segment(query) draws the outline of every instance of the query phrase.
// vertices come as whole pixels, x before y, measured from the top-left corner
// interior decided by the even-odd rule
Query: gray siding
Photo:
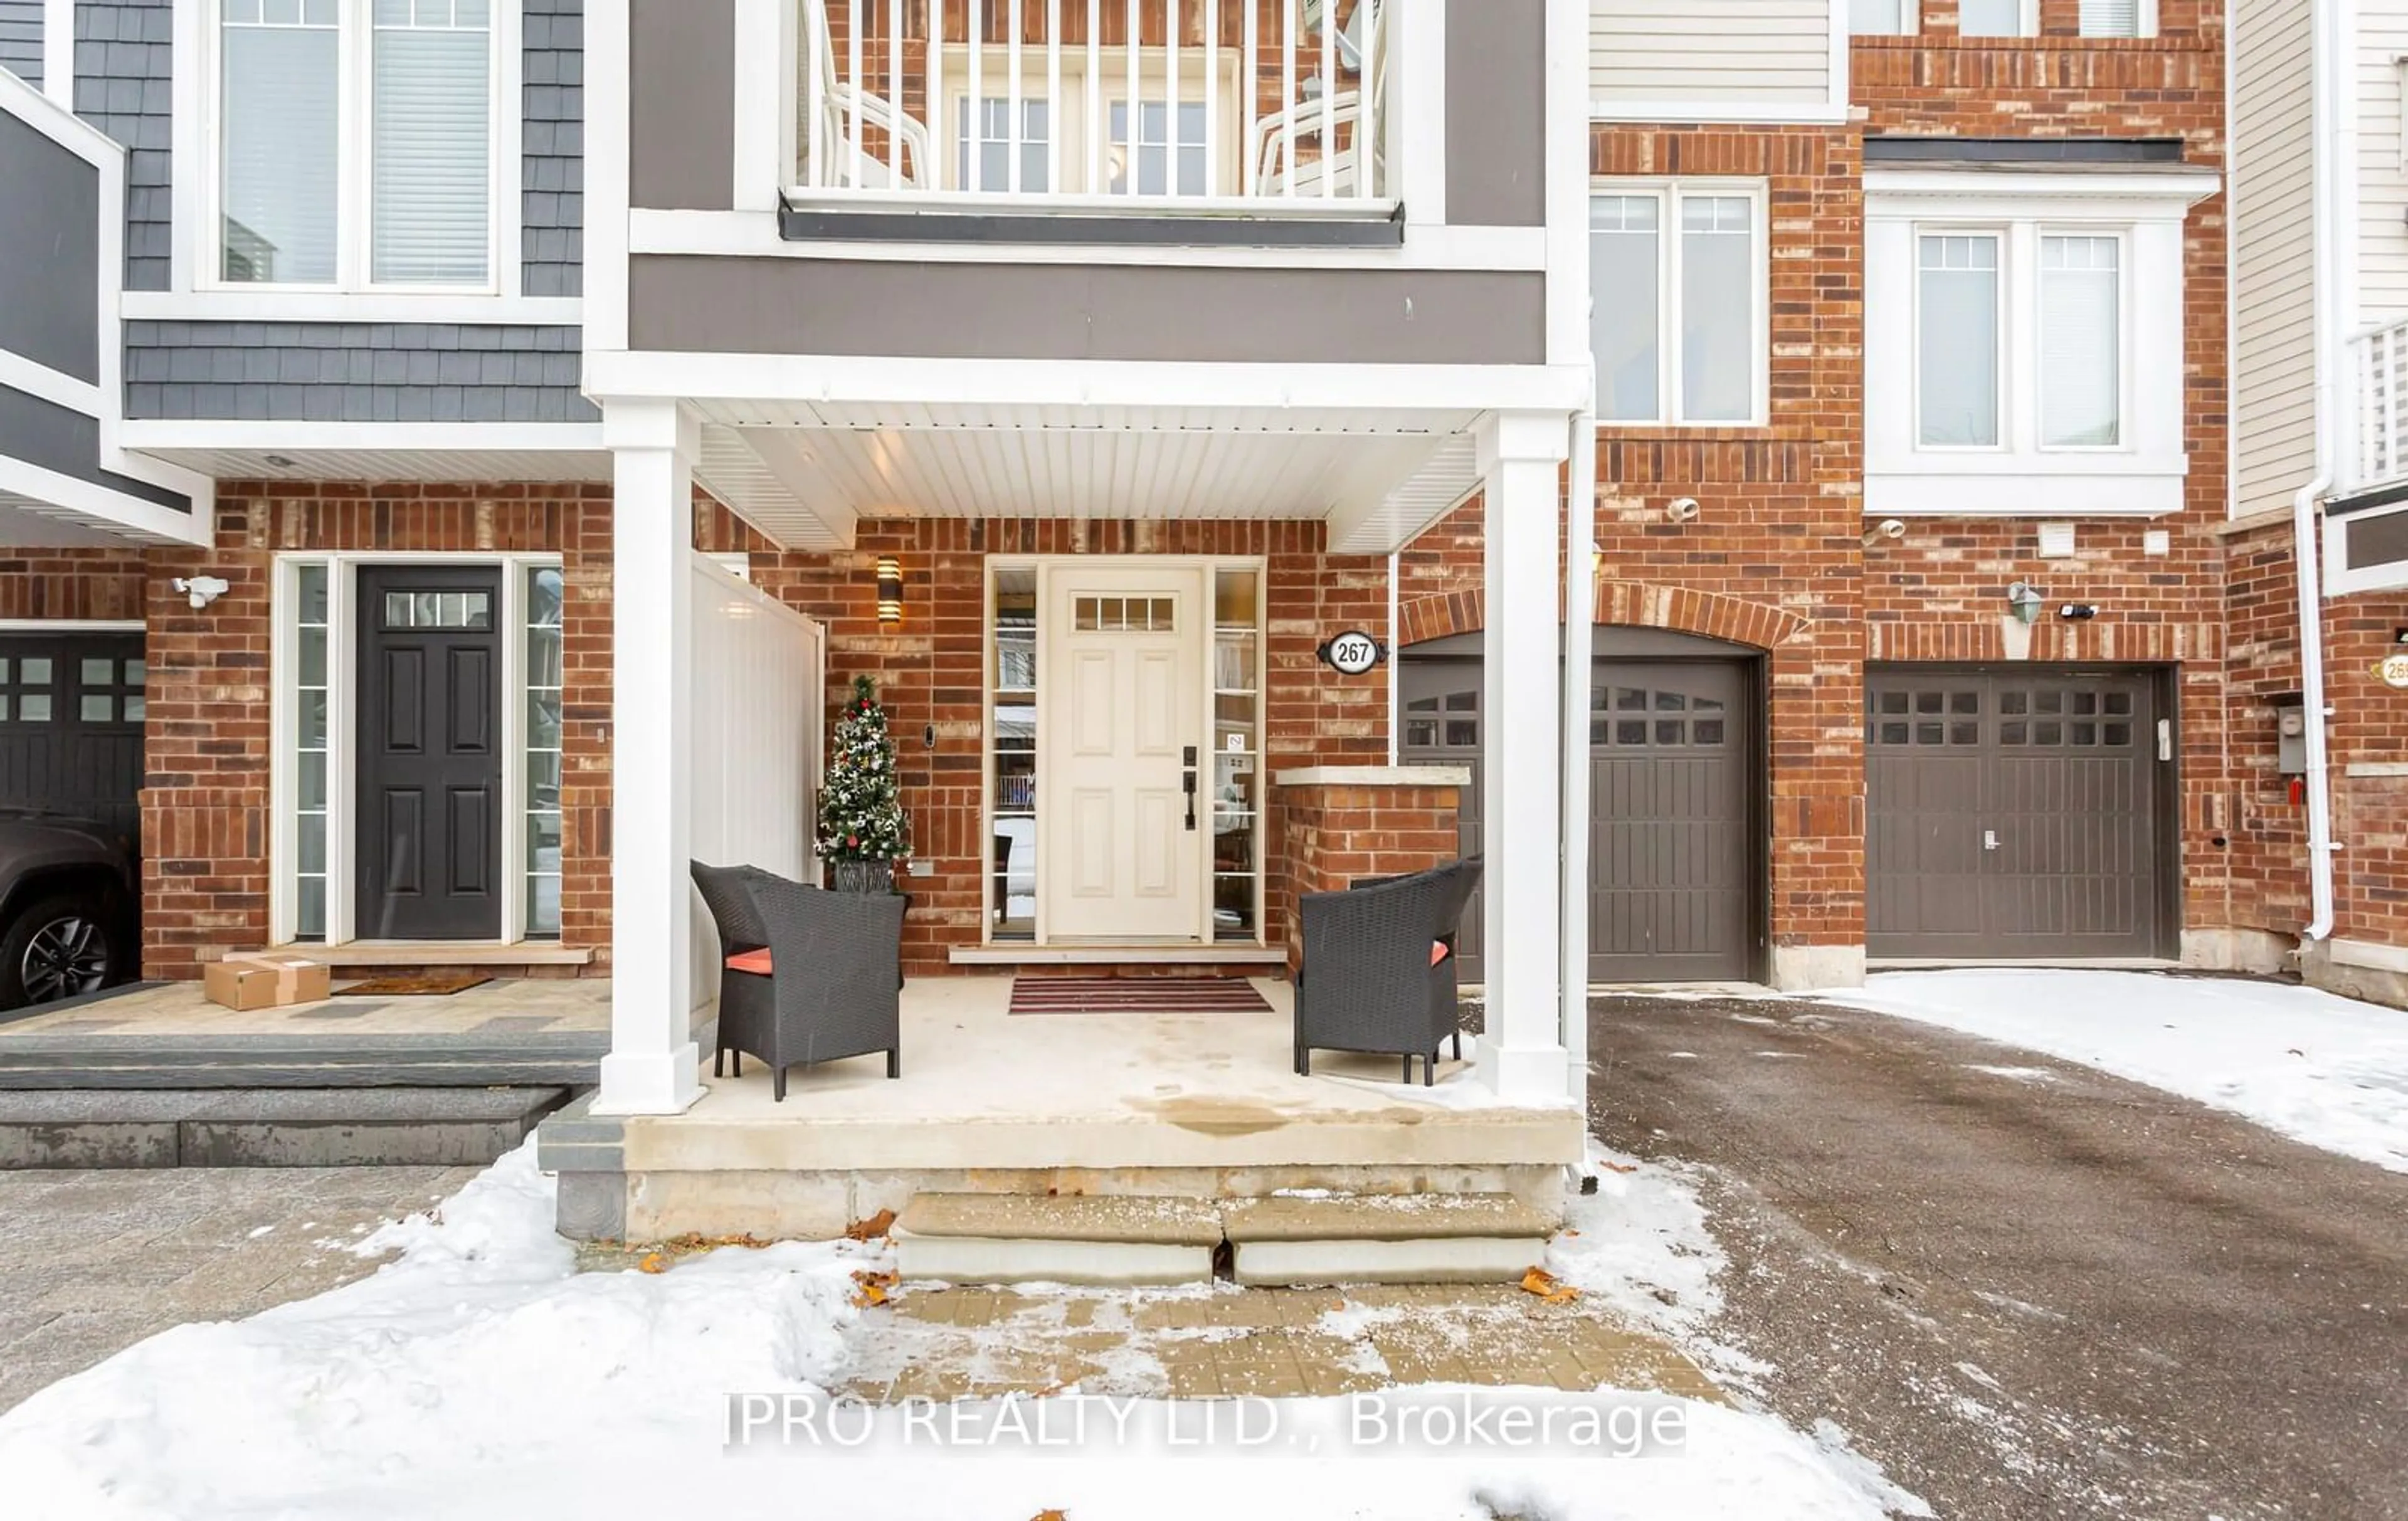
[[[1545,0],[1484,0],[1480,4],[1457,4],[1448,7],[1446,45],[1448,102],[1446,158],[1447,220],[1457,225],[1540,226],[1545,222]]]
[[[43,0],[0,0],[0,67],[12,71],[27,82],[38,87],[43,81]]]
[[[12,115],[0,112],[0,184],[7,187],[8,204],[0,216],[0,348],[93,384],[99,380],[99,173],[91,164]]]
[[[0,453],[71,478],[97,484],[151,503],[189,512],[190,500],[160,487],[101,469],[99,466],[99,425],[96,420],[12,388],[0,386]]]
[[[79,115],[128,149],[125,259],[128,290],[163,291],[170,284],[172,205],[170,177],[173,15],[171,0],[82,0],[76,7],[74,108]]]
[[[572,327],[476,327],[424,324],[381,324],[133,322],[126,323],[126,416],[136,419],[386,422],[593,422],[599,412],[578,393],[581,357],[579,331]]]
[[[670,209],[729,209],[733,200],[734,0],[634,0],[631,7],[630,205],[640,208]]]
[[[634,349],[668,352],[1261,363],[1541,364],[1545,360],[1544,275],[1533,272],[1246,269],[643,256],[631,260],[631,342]]]
[[[582,294],[583,0],[523,0],[523,292],[530,296],[577,296]]]

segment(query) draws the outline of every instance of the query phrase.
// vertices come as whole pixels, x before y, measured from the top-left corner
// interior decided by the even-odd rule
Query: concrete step
[[[1072,1197],[920,1193],[912,1198],[893,1228],[902,1279],[975,1284],[1044,1282],[1109,1285],[1169,1284],[1210,1282],[1223,1233],[1218,1212],[1208,1200],[1152,1197],[1103,1196]]]
[[[108,1032],[0,1032],[0,1091],[79,1090],[330,1089],[351,1087],[590,1086],[609,1041],[606,1031],[538,1031],[503,1036],[440,1034],[325,1035],[248,1034],[215,1036]]]
[[[899,1273],[906,1280],[975,1284],[1037,1282],[1112,1284],[1201,1283],[1213,1277],[1215,1256],[1226,1242],[1237,1283],[1253,1285],[1513,1282],[1539,1262],[1557,1222],[1551,1214],[1507,1194],[1384,1196],[1280,1197],[1227,1200],[1146,1197],[1071,1197],[924,1193],[915,1196],[895,1225]]]
[[[482,1166],[516,1147],[542,1117],[567,1100],[568,1089],[558,1086],[294,1088],[162,1090],[60,1089],[0,1092],[0,1169],[220,1167]]]
[[[1297,1286],[1342,1284],[1459,1284],[1517,1281],[1544,1259],[1545,1243],[1557,1223],[1551,1214],[1508,1194],[1280,1197],[1228,1201],[1221,1207],[1225,1232],[1232,1247],[1232,1273],[1240,1284]]]

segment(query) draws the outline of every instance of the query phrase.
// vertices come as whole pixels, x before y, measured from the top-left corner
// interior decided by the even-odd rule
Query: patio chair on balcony
[[[1374,193],[1384,180],[1385,145],[1381,139],[1384,109],[1386,31],[1381,0],[1360,0],[1346,23],[1329,42],[1340,73],[1354,75],[1357,84],[1323,99],[1314,97],[1257,119],[1251,131],[1248,158],[1248,194],[1259,196],[1337,197]],[[1328,0],[1309,1],[1304,16],[1308,27],[1316,26]],[[1362,179],[1367,151],[1371,177],[1368,192]],[[1370,50],[1367,68],[1365,46],[1366,30],[1370,33]],[[1323,91],[1334,90],[1336,81],[1323,80]],[[1306,144],[1312,145],[1313,156],[1306,157]]]
[[[741,1055],[750,1054],[771,1066],[775,1101],[783,1102],[788,1068],[883,1052],[889,1079],[899,1078],[900,940],[908,899],[900,895],[828,892],[751,868],[715,868],[695,866],[697,884],[710,873],[715,883],[704,889],[725,946],[757,930],[767,943],[724,955],[718,1051],[736,1054],[735,1075],[741,1076]],[[742,911],[720,906],[731,885],[745,901]]]
[[[805,148],[811,168],[806,181],[811,185],[878,189],[930,189],[937,183],[928,126],[894,102],[839,79],[825,0],[807,0],[804,8],[812,32],[809,41],[814,62],[812,100],[806,102]],[[901,150],[891,162],[885,145],[892,143]],[[874,146],[869,139],[873,129],[886,140]]]
[[[1410,876],[1363,882],[1344,891],[1303,895],[1299,904],[1303,946],[1295,994],[1295,1063],[1298,1075],[1310,1075],[1311,1054],[1315,1048],[1400,1055],[1404,1081],[1410,1083],[1413,1056],[1425,1058],[1425,1085],[1432,1084],[1440,1049],[1451,1037],[1460,1056],[1460,1026],[1455,998],[1455,960],[1451,940],[1479,870],[1477,862],[1463,862]]]

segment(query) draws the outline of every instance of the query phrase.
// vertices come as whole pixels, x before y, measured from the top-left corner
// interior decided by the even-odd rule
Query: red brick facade
[[[214,548],[43,552],[0,560],[0,618],[136,619],[145,623],[149,680],[143,821],[144,975],[185,978],[227,951],[263,947],[269,940],[272,571],[279,552],[464,551],[560,553],[566,581],[564,784],[563,943],[594,951],[595,970],[608,969],[609,927],[609,491],[592,486],[222,482]],[[230,590],[199,611],[168,586],[173,577],[221,576]]]
[[[1298,899],[1304,894],[1344,890],[1359,879],[1401,875],[1425,870],[1455,859],[1458,854],[1459,790],[1454,786],[1404,785],[1308,785],[1285,789],[1281,851],[1283,866],[1276,917],[1284,925],[1290,969],[1303,964]]]

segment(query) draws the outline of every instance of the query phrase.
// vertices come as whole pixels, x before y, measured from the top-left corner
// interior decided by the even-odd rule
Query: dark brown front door
[[[143,635],[132,632],[44,633],[0,635],[0,807],[65,814],[103,823],[134,837],[138,829],[137,794],[143,776],[146,684]]]
[[[498,703],[501,679],[499,571],[487,567],[383,567],[360,571],[357,935],[363,940],[491,940],[499,937],[502,772]]]
[[[1752,803],[1755,757],[1753,667],[1745,661],[1599,659],[1591,683],[1590,978],[1599,983],[1745,980],[1755,973],[1758,832]],[[1399,757],[1409,764],[1469,766],[1475,779],[1462,798],[1460,848],[1467,856],[1482,849],[1480,777],[1484,700],[1481,660],[1450,656],[1407,657],[1402,667],[1403,723]],[[1480,977],[1480,899],[1475,896],[1463,925],[1464,976]]]
[[[2150,673],[2032,668],[1891,667],[1869,672],[1867,682],[1868,853],[1868,950],[1874,957],[1936,959],[2147,957],[2166,954],[2168,914],[2161,800],[2157,682]]]

